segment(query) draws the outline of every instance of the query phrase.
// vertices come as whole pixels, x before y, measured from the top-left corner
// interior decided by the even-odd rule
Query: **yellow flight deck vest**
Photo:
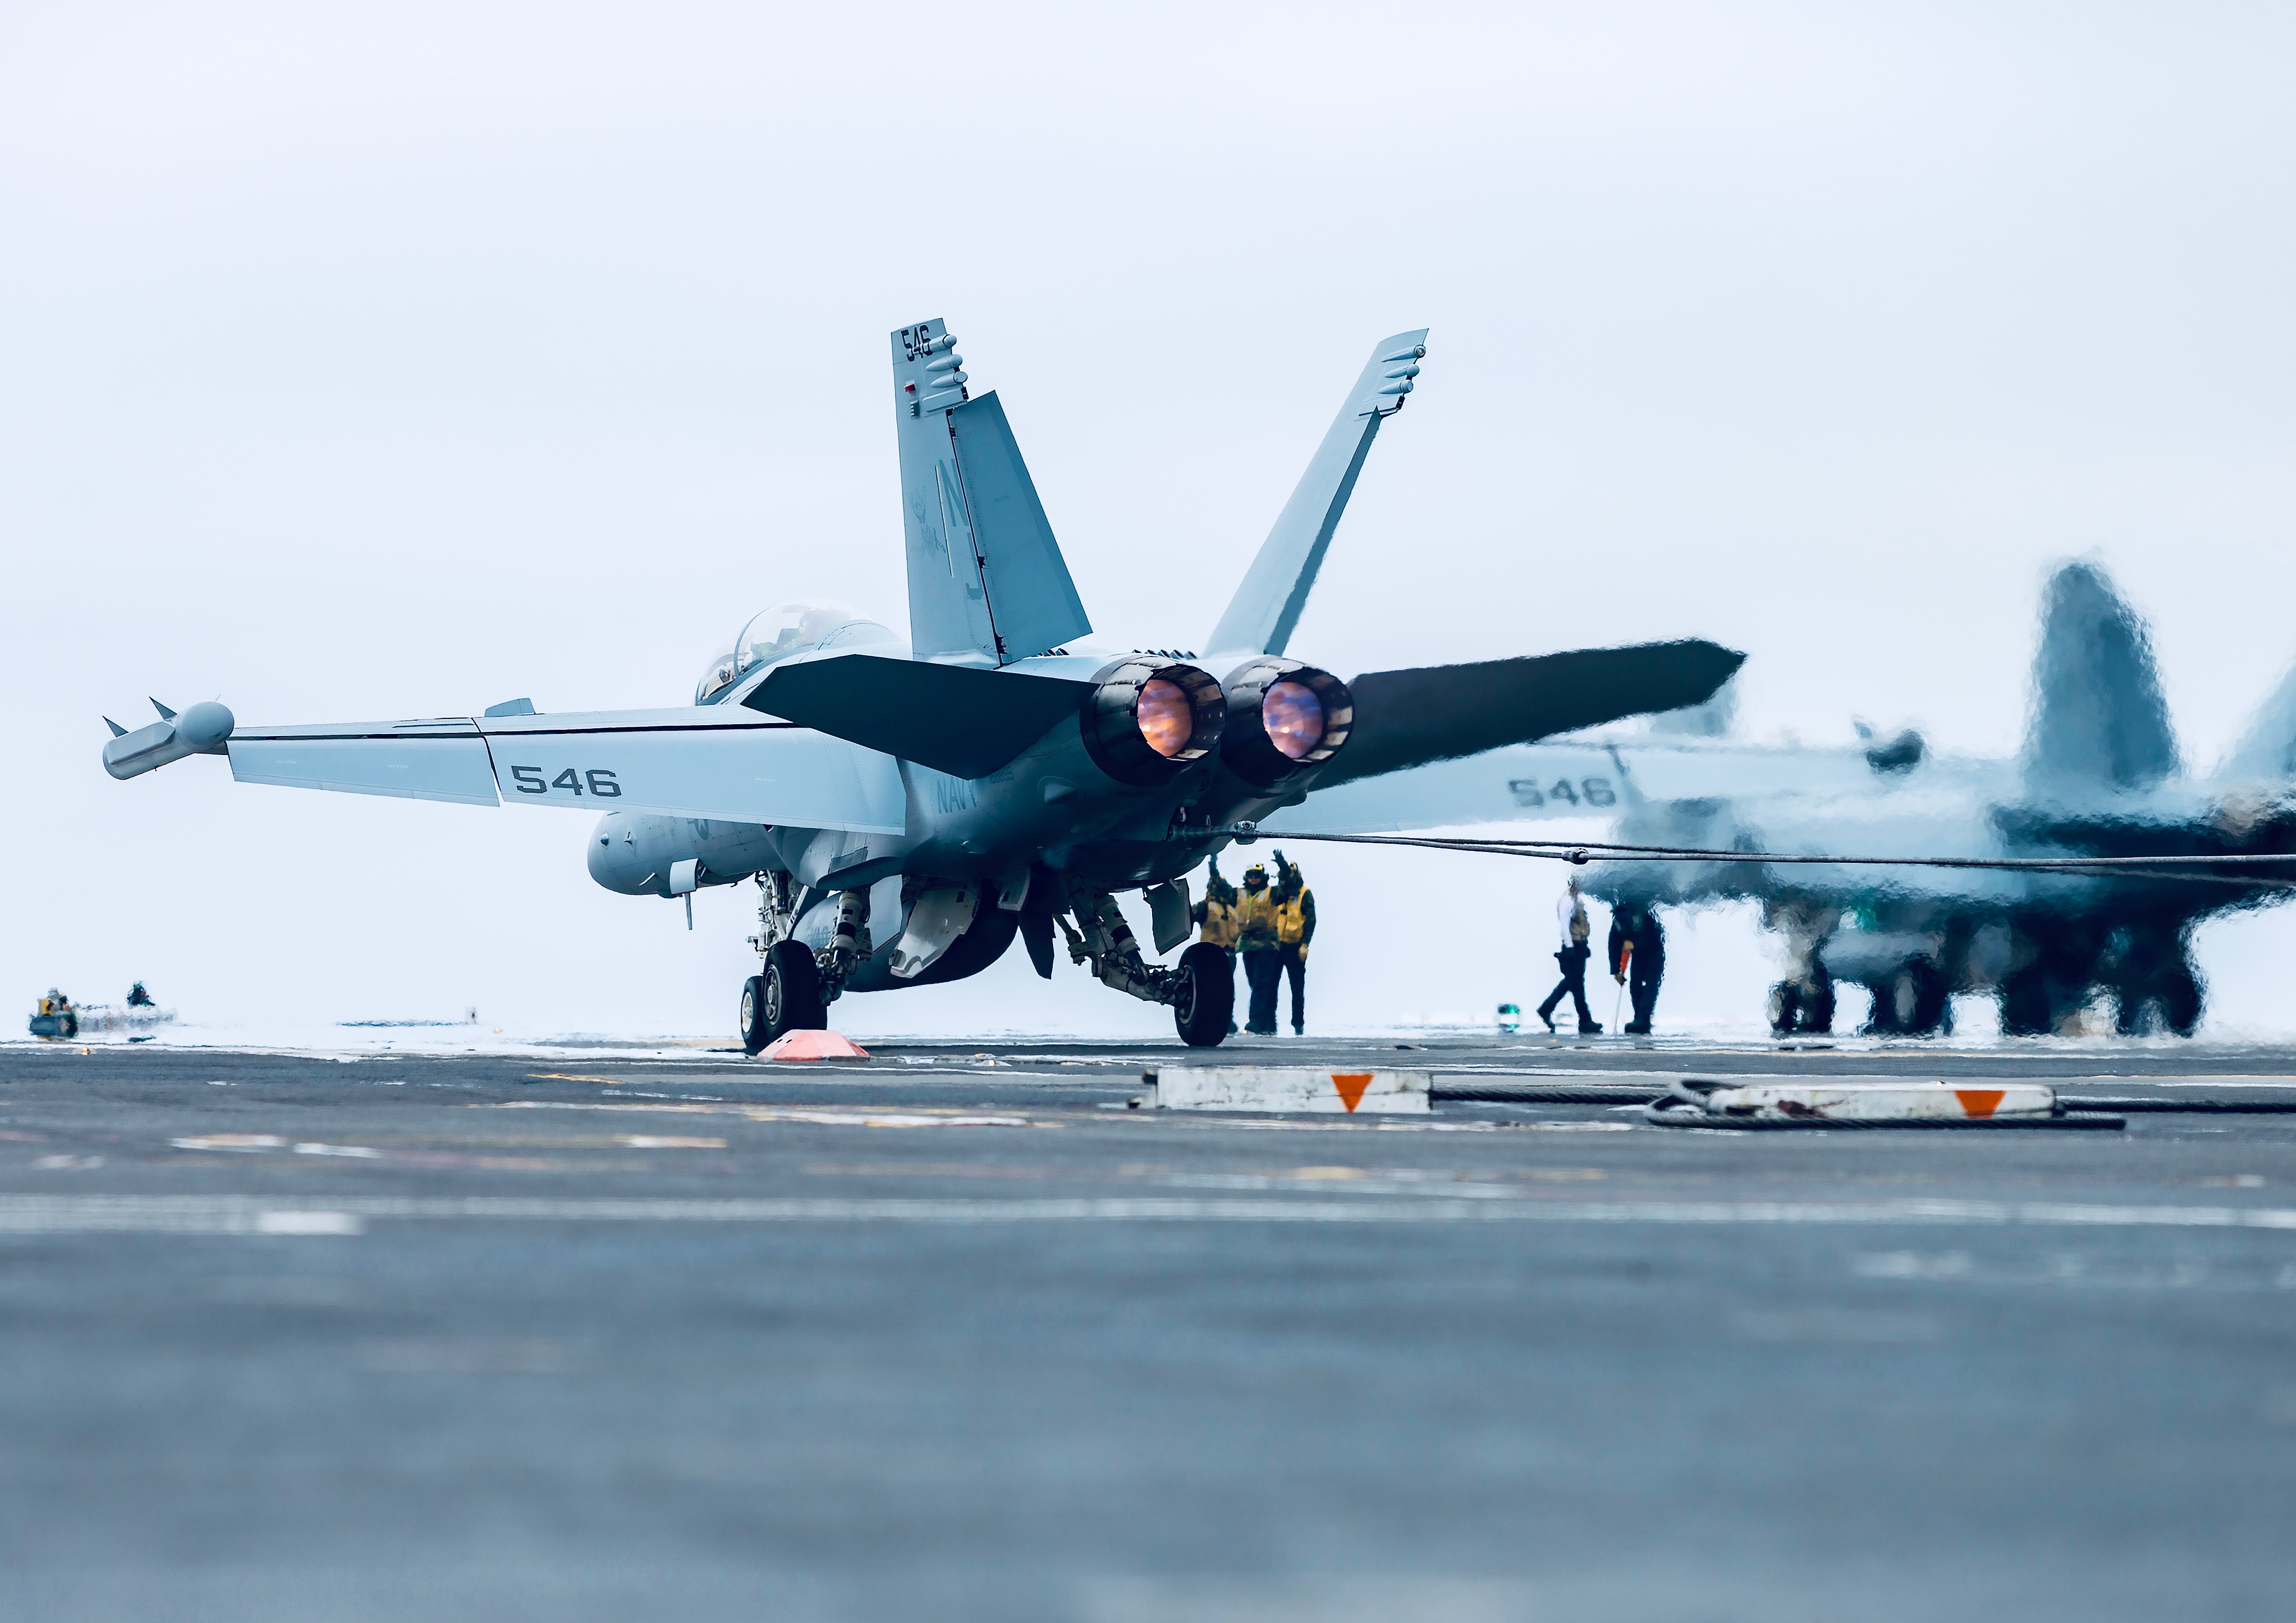
[[[1242,925],[1236,910],[1232,905],[1208,898],[1204,904],[1204,918],[1200,935],[1201,940],[1224,949],[1233,948],[1241,935]]]
[[[1277,945],[1276,910],[1270,890],[1263,888],[1256,894],[1249,889],[1239,889],[1236,909],[1241,932],[1241,946],[1246,951],[1271,949]]]
[[[1301,898],[1306,894],[1303,890],[1275,908],[1275,928],[1279,943],[1288,945],[1299,944],[1306,934]]]

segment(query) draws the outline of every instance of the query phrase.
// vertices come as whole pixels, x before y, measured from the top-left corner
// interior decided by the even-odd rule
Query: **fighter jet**
[[[742,988],[740,1028],[753,1054],[790,1031],[825,1026],[827,1005],[844,993],[898,990],[977,975],[1021,938],[1039,975],[1053,974],[1054,930],[1105,986],[1168,1007],[1190,1045],[1218,1044],[1229,1029],[1234,977],[1221,950],[1198,942],[1169,967],[1147,961],[1114,897],[1144,891],[1158,957],[1188,936],[1187,873],[1226,844],[1224,831],[1339,784],[1709,699],[1743,658],[1708,641],[1681,641],[1339,677],[1290,653],[1291,640],[1375,435],[1415,388],[1426,331],[1401,332],[1378,343],[1203,647],[1120,648],[1096,640],[998,395],[972,395],[954,338],[938,318],[891,333],[891,397],[903,504],[909,635],[824,600],[785,604],[754,616],[709,659],[689,706],[552,715],[517,699],[472,715],[367,723],[242,727],[222,704],[199,704],[132,733],[114,722],[103,763],[124,779],[194,754],[226,754],[237,781],[448,802],[603,811],[587,850],[592,878],[630,896],[685,897],[754,878],[759,889],[758,970]]]
[[[2144,626],[2093,562],[2061,566],[2046,587],[2026,741],[2015,759],[1985,759],[1939,752],[1911,729],[1885,734],[1859,723],[1860,743],[1841,749],[1755,745],[1730,737],[1731,687],[1699,707],[1651,720],[1646,731],[1593,732],[1336,787],[1268,820],[1269,832],[1382,833],[1425,826],[1437,808],[1451,811],[1456,826],[1597,816],[1613,823],[1612,844],[1694,850],[1926,858],[2175,858],[2176,869],[2097,875],[1899,866],[1612,861],[1589,870],[1586,887],[1614,902],[1759,902],[1765,924],[1784,936],[1786,968],[1767,1011],[1776,1034],[1831,1030],[1837,983],[1862,984],[1874,996],[1867,1033],[1923,1035],[1949,1031],[1953,993],[1995,993],[2006,1034],[2074,1032],[2103,996],[2119,1032],[2192,1034],[2203,1010],[2203,987],[2190,954],[2193,930],[2202,919],[2285,900],[2284,868],[2205,870],[2187,858],[2296,853],[2296,671],[2261,705],[2245,738],[2206,777],[2185,772]]]

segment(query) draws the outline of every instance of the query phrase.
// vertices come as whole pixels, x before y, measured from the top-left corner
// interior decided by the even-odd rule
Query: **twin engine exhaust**
[[[1214,752],[1239,779],[1259,789],[1275,789],[1332,757],[1346,742],[1353,724],[1353,700],[1346,685],[1324,671],[1278,656],[1261,656],[1239,666],[1223,684],[1200,667],[1153,654],[1136,654],[1108,665],[1096,674],[1081,717],[1083,741],[1095,763],[1118,781],[1144,788],[1164,783]]]

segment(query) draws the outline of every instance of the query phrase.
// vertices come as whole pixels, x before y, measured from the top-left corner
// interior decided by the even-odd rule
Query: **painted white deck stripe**
[[[239,1234],[357,1232],[360,1224],[397,1220],[734,1223],[875,1223],[960,1225],[1095,1222],[1323,1223],[1554,1223],[1691,1224],[1922,1225],[2235,1228],[2296,1231],[2296,1208],[1900,1199],[1872,1202],[1565,1202],[1525,1199],[1250,1199],[1160,1197],[1013,1199],[595,1199],[508,1197],[275,1199],[194,1196],[0,1196],[0,1235],[113,1232]]]

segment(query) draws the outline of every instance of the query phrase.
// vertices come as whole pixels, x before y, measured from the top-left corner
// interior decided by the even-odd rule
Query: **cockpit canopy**
[[[694,704],[714,703],[742,680],[763,667],[798,654],[829,648],[864,646],[898,641],[890,629],[864,618],[846,605],[820,600],[787,602],[757,614],[708,663],[695,690]]]

